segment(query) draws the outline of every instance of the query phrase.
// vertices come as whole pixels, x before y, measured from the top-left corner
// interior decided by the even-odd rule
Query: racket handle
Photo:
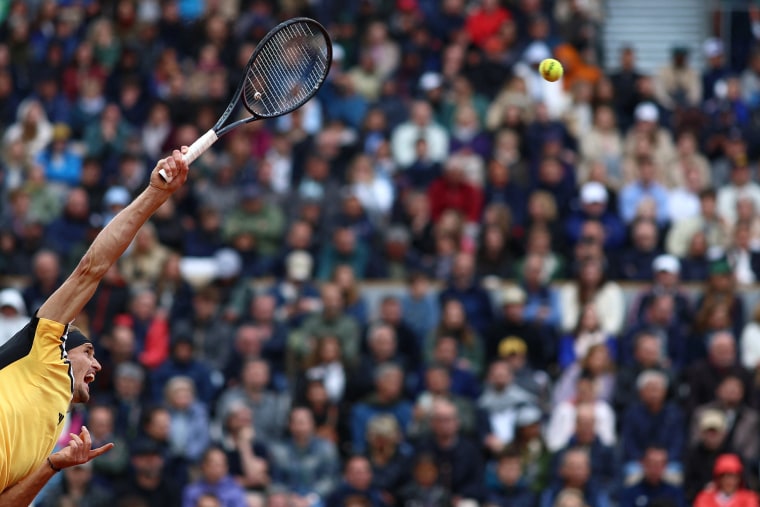
[[[212,129],[210,129],[202,136],[192,143],[187,152],[183,156],[184,161],[189,165],[210,147],[215,143],[218,138],[216,132]],[[160,176],[168,183],[170,181],[164,169],[160,169],[159,172]]]

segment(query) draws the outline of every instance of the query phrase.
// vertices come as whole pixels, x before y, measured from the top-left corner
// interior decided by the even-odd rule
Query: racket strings
[[[298,22],[286,26],[272,36],[260,50],[248,70],[244,90],[244,99],[248,107],[256,114],[263,117],[275,116],[294,109],[306,102],[317,90],[329,69],[328,52],[328,40],[321,30],[315,30],[306,22]]]

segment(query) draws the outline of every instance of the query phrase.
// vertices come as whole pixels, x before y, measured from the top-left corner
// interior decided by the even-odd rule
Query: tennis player
[[[64,468],[86,463],[111,449],[112,443],[92,450],[88,429],[84,426],[79,435],[73,434],[67,447],[51,454],[63,428],[63,421],[71,403],[83,403],[89,400],[89,386],[101,368],[96,358],[93,343],[78,330],[70,325],[93,295],[101,279],[127,248],[139,229],[164,202],[186,181],[188,168],[182,157],[187,147],[158,162],[151,174],[149,186],[107,225],[97,236],[71,275],[41,306],[28,324],[0,348],[0,506],[25,506],[30,504],[40,490],[54,474]],[[170,183],[166,183],[157,172],[163,168],[169,175]]]

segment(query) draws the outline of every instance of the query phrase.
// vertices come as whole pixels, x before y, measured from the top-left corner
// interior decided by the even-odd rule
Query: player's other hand
[[[92,450],[92,443],[89,431],[84,425],[79,435],[71,433],[71,440],[65,448],[51,455],[50,460],[55,467],[62,469],[86,463],[110,450],[115,446],[112,442]]]
[[[188,167],[183,158],[183,154],[187,153],[188,147],[183,145],[180,150],[174,150],[171,156],[165,158],[158,161],[150,176],[150,185],[156,188],[168,191],[172,193],[182,186],[187,179]],[[159,173],[162,168],[167,176],[166,182]]]

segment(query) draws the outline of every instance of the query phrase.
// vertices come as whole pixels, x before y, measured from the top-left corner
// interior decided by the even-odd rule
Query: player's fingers
[[[79,435],[73,434],[75,433],[70,433],[71,440],[69,444],[74,443],[76,448],[84,444],[83,443],[83,442]]]
[[[189,151],[189,147],[186,145],[182,145],[180,149],[181,153],[184,154],[188,152]]]
[[[83,443],[86,450],[89,450],[91,447],[91,437],[89,432],[86,426],[82,426],[82,429],[80,433],[80,438],[82,438]]]
[[[100,447],[89,451],[89,459],[92,459],[101,455],[109,451],[114,447],[114,443],[107,443]]]

